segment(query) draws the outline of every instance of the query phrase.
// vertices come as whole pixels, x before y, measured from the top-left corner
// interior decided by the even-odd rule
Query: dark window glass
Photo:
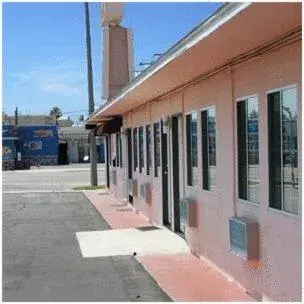
[[[147,167],[147,175],[151,174],[150,173],[151,161],[151,130],[150,125],[147,125],[146,128],[146,151]]]
[[[197,114],[195,113],[191,113],[186,116],[186,122],[187,144],[187,177],[188,185],[193,186],[197,184],[197,168],[198,164],[197,159]]]
[[[141,127],[143,126],[139,127],[139,172],[142,173],[142,169],[144,166],[144,140],[143,127]]]
[[[111,135],[108,135],[108,140],[109,150],[108,148],[109,153],[108,157],[109,161],[109,165],[112,166],[112,140]]]
[[[116,137],[116,166],[119,167],[119,159],[120,161],[119,152],[119,135],[117,132]]]
[[[237,115],[238,137],[238,176],[239,198],[258,203],[259,181],[259,137],[258,118],[259,114],[258,109],[258,100],[256,97],[252,97],[237,103]]]
[[[154,127],[154,164],[154,172],[155,177],[158,177],[158,169],[160,166],[160,128],[159,123],[154,123],[153,127]]]
[[[201,123],[202,145],[202,169],[203,185],[203,189],[208,190],[215,190],[216,160],[216,123],[215,108],[211,107],[201,112]]]
[[[270,207],[286,211],[294,214],[298,214],[298,159],[297,136],[297,95],[296,88],[292,88],[268,94],[268,112],[269,158],[269,201]]]
[[[133,144],[134,166],[134,171],[136,171],[138,166],[138,157],[137,153],[138,155],[137,144],[137,128],[134,128],[133,131]]]
[[[120,158],[120,167],[122,168],[123,166],[123,162],[122,157],[123,159],[122,154],[122,136],[123,135],[119,134],[119,146],[120,154],[119,152]]]

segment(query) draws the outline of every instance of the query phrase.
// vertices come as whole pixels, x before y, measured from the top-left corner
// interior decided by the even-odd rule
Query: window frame
[[[145,165],[144,158],[144,126],[139,126],[138,129],[138,147],[139,167],[139,173],[142,173]],[[142,132],[142,142],[141,144],[140,137],[141,130]]]
[[[147,124],[146,126],[145,124],[145,128],[146,148],[146,175],[149,176],[150,174],[151,165],[152,161],[151,152],[152,137],[151,130],[151,124]],[[148,134],[148,128],[149,130],[149,137]]]
[[[158,178],[158,168],[161,168],[161,125],[160,120],[153,122],[153,143],[154,161],[154,177]],[[157,149],[156,140],[155,127],[158,126],[159,138],[159,156],[157,159]],[[159,165],[157,164],[159,161]]]
[[[238,103],[244,101],[248,102],[247,101],[252,98],[257,98],[258,104],[258,122],[259,150],[258,157],[259,155],[259,163],[258,165],[260,170],[260,159],[261,161],[260,152],[260,130],[261,132],[260,125],[261,116],[260,109],[260,101],[259,94],[255,93],[257,94],[253,94],[240,97],[235,100],[235,109],[234,107],[235,113],[234,118],[236,123],[235,124],[235,138],[236,154],[237,158],[236,163],[236,169],[237,183],[236,181],[237,189],[237,198],[240,202],[249,204],[253,206],[259,207],[261,203],[260,192],[260,187],[259,190],[259,201],[255,202],[251,200],[242,198],[239,195],[239,148],[238,139],[239,141],[238,134]],[[248,163],[248,153],[246,153],[247,165]],[[246,135],[246,146],[247,148],[248,139]],[[261,180],[259,177],[259,185],[261,185]],[[248,175],[247,177],[247,189],[248,187]],[[248,196],[248,188],[247,190],[247,198]]]
[[[120,167],[120,157],[119,152],[120,154],[119,147],[119,134],[118,132],[114,134],[116,135],[115,138],[115,143],[116,157],[116,161],[115,166],[116,168]]]
[[[268,210],[275,213],[295,218],[299,218],[301,216],[299,199],[301,195],[300,191],[300,180],[299,176],[301,172],[301,170],[298,174],[298,198],[297,213],[294,213],[284,210],[284,198],[283,183],[281,183],[281,207],[280,209],[270,206],[270,177],[269,179],[270,173],[270,153],[269,140],[270,142],[269,134],[270,130],[269,129],[270,124],[269,117],[269,104],[268,95],[275,93],[280,93],[280,111],[281,115],[282,106],[281,101],[282,103],[281,96],[282,92],[287,90],[294,89],[296,90],[296,97],[297,121],[297,158],[298,156],[297,163],[299,168],[299,131],[298,133],[299,127],[299,113],[301,117],[301,114],[298,110],[299,89],[297,84],[292,84],[290,85],[283,86],[268,90],[267,89],[265,93],[266,107],[266,115],[267,123],[266,121],[267,129],[267,144],[268,156],[267,160],[268,178]],[[283,176],[283,143],[281,137],[281,176]],[[280,116],[280,127],[282,127],[282,121]],[[281,135],[282,137],[282,130]]]
[[[184,117],[186,130],[186,167],[187,165],[186,176],[187,186],[190,187],[197,187],[199,183],[194,184],[194,178],[192,161],[192,144],[190,145],[191,147],[187,147],[189,146],[189,139],[191,142],[192,137],[191,128],[190,129],[190,136],[188,138],[188,123],[187,119],[190,115],[192,122],[192,114],[196,114],[196,151],[197,169],[199,173],[198,154],[198,132],[199,118],[198,111],[196,110],[191,110],[193,111],[186,112]],[[189,159],[189,151],[191,151],[191,156]],[[190,174],[191,176],[191,182],[190,184],[189,180]],[[196,178],[198,179],[198,175]],[[190,165],[191,162],[191,167]],[[191,174],[190,173],[191,170]]]
[[[123,168],[123,157],[122,152],[123,154],[122,150],[123,152],[122,145],[122,134],[120,131],[119,136],[119,149],[120,161],[119,159],[120,168]]]
[[[203,126],[202,121],[202,113],[206,110],[208,114],[208,110],[213,109],[214,109],[215,113],[215,124],[217,120],[216,118],[217,116],[216,104],[214,102],[213,104],[209,104],[204,106],[205,107],[200,108],[199,115],[200,113],[200,141],[201,151],[200,155],[201,161],[201,167],[202,174],[201,172],[202,182],[202,187],[201,187],[203,191],[207,191],[209,193],[215,193],[216,191],[216,184],[212,190],[210,186],[209,173],[209,166],[210,168],[209,161],[209,141],[207,142],[208,160],[208,171],[207,169],[208,177],[208,189],[204,188],[204,182],[205,184],[204,177],[204,158],[203,154],[205,149],[204,150],[203,143],[203,134],[202,130]],[[217,165],[217,149],[218,145],[217,140],[217,134],[216,129],[217,123],[215,126],[215,160]],[[207,141],[208,139],[208,131],[207,133]],[[216,164],[215,166],[215,171],[216,169]]]
[[[133,172],[137,172],[138,164],[138,127],[133,127],[132,129],[133,153]]]

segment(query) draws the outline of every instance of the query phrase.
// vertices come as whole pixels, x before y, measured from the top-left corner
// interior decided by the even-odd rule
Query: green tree
[[[60,117],[62,116],[62,112],[61,112],[60,108],[55,106],[55,107],[52,108],[49,115],[51,116],[55,116],[56,118],[56,120]]]

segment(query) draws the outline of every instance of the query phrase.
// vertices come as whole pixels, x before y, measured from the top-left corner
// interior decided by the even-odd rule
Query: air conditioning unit
[[[138,185],[137,180],[132,180],[132,192],[134,197],[137,197],[138,195]]]
[[[180,202],[179,200],[180,206],[180,215],[182,219],[188,227],[197,227],[198,225],[198,217],[197,212],[198,214],[197,202],[194,200],[190,198],[180,198]]]
[[[150,183],[144,183],[140,185],[140,196],[143,201],[148,204],[151,202],[151,188]]]
[[[243,258],[248,260],[255,259],[259,259],[259,234],[258,223],[252,220],[245,217],[233,217],[229,219],[230,243],[231,251],[237,255]]]
[[[117,184],[116,170],[112,170],[111,173],[111,183],[115,185]]]

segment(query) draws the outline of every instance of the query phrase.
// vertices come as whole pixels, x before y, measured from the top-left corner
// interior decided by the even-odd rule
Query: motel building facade
[[[242,285],[255,298],[268,301],[301,301],[301,262],[302,248],[301,225],[302,221],[301,172],[302,161],[301,140],[302,121],[301,60],[302,27],[301,20],[301,3],[227,3],[222,6],[210,17],[173,46],[154,63],[138,76],[125,85],[92,115],[86,123],[88,128],[98,128],[106,138],[107,173],[110,194],[117,200],[126,201],[156,225],[164,226],[184,237],[195,255],[206,258]]]

